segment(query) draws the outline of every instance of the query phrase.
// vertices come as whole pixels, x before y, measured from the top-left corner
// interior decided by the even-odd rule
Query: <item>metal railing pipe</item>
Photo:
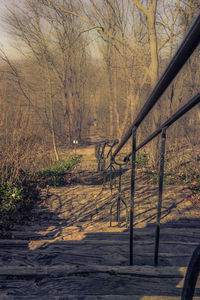
[[[148,143],[154,138],[161,133],[161,132],[163,128],[171,126],[172,124],[180,118],[187,112],[193,108],[193,107],[199,103],[200,103],[200,93],[199,93],[196,95],[191,99],[182,107],[175,113],[165,122],[157,129],[146,139],[140,144],[137,146],[136,151],[137,151],[143,147]],[[125,161],[131,157],[132,153],[130,153],[124,158],[124,162]]]
[[[147,115],[156,103],[160,97],[178,73],[188,59],[191,55],[198,45],[200,41],[200,12],[190,29],[182,43],[163,74],[144,105],[133,123],[130,127],[113,154],[115,157],[130,137],[132,133],[133,127],[138,127],[143,120]]]
[[[129,261],[130,265],[133,265],[133,235],[134,219],[134,215],[135,197],[135,173],[136,155],[136,140],[137,128],[135,127],[133,128],[132,137],[132,159],[131,178],[131,187],[130,212],[130,217],[129,234],[130,232],[129,241]]]
[[[193,297],[195,293],[195,289],[198,279],[200,272],[200,243],[194,251],[190,260],[185,277],[184,284],[182,291],[181,300],[191,300],[195,299]]]
[[[159,182],[159,194],[158,198],[157,217],[156,227],[155,242],[154,263],[156,266],[158,263],[159,248],[160,236],[160,225],[161,215],[162,205],[163,189],[164,171],[165,152],[166,137],[166,133],[167,127],[166,127],[162,129],[161,149],[160,162]]]

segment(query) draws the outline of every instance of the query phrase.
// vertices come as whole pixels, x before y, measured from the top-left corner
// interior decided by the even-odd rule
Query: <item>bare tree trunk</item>
[[[112,47],[109,43],[108,47],[108,51],[106,60],[108,61],[106,62],[107,66],[108,77],[109,85],[109,121],[109,125],[110,131],[109,129],[110,137],[112,140],[114,137],[114,100],[115,102],[114,95],[114,85],[113,81],[112,66],[111,59],[112,61],[112,51],[111,47]]]
[[[150,55],[151,61],[149,66],[151,83],[151,89],[153,89],[158,80],[159,76],[159,69],[158,48],[157,43],[156,26],[155,22],[156,20],[157,0],[153,0],[148,2],[147,8],[143,6],[139,0],[133,0],[135,4],[138,8],[140,10],[146,15],[147,21],[147,25],[150,47]],[[159,152],[159,140],[157,139],[152,144],[151,142],[151,147],[149,155],[154,166],[157,166],[158,162]],[[159,102],[153,112],[152,127],[152,131],[160,125],[161,116],[161,108]]]
[[[0,80],[0,89],[1,93],[0,98],[0,126],[1,128],[4,124],[6,113],[6,100],[7,84],[7,79],[5,73],[4,74],[0,74],[1,75]]]
[[[52,84],[51,80],[49,67],[47,62],[46,57],[44,57],[46,69],[47,77],[48,91],[48,95],[50,106],[50,123],[51,127],[52,141],[55,157],[57,161],[59,160],[58,149],[57,151],[56,140],[55,134],[54,121],[54,106],[52,92]]]

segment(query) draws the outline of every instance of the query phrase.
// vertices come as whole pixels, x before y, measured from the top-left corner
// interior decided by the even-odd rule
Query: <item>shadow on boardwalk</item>
[[[34,222],[32,226],[21,228],[17,228],[12,232],[13,240],[1,240],[1,246],[0,257],[1,261],[0,272],[0,289],[3,299],[41,299],[121,299],[129,295],[135,299],[147,299],[151,296],[159,296],[154,299],[166,299],[164,297],[180,297],[184,272],[193,251],[198,244],[200,238],[199,219],[195,218],[180,218],[175,221],[170,221],[162,224],[161,229],[160,258],[158,267],[153,266],[154,239],[155,225],[151,223],[142,228],[134,228],[134,266],[128,266],[128,259],[129,239],[127,229],[117,233],[117,227],[109,228],[104,224],[106,232],[85,232],[77,228],[68,227],[67,222],[59,217],[54,213],[47,211],[40,214],[36,209]],[[72,234],[68,236],[69,230],[73,230]],[[200,289],[196,290],[200,296]]]
[[[154,243],[157,202],[157,186],[147,186],[145,181],[138,177],[136,184],[134,246],[134,266],[129,266],[129,232],[125,225],[125,211],[121,211],[121,227],[114,226],[110,228],[110,206],[117,196],[117,189],[113,188],[112,195],[107,187],[103,189],[98,183],[93,181],[93,171],[83,171],[80,176],[85,172],[85,182],[79,182],[69,185],[44,191],[41,200],[32,211],[32,220],[30,224],[25,226],[16,226],[10,233],[11,239],[0,239],[0,299],[81,299],[140,300],[180,299],[181,290],[183,285],[184,272],[191,256],[200,239],[200,228],[199,211],[184,202],[185,195],[182,188],[170,187],[165,187],[165,196],[163,202],[159,264],[156,268],[153,264],[154,256]],[[127,172],[124,176],[123,191],[123,196],[129,208],[130,188],[127,178],[131,176]]]

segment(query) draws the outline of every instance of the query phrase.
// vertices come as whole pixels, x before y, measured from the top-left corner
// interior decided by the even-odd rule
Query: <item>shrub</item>
[[[16,184],[18,183],[12,184],[5,183],[0,185],[0,228],[8,228],[17,223],[22,223],[30,218],[27,213],[33,205],[34,201],[38,196],[38,191],[35,186],[31,186],[31,185],[26,183],[22,184]]]
[[[36,179],[40,181],[43,186],[49,185],[52,186],[60,186],[65,184],[68,183],[68,177],[66,176],[80,161],[80,157],[82,156],[75,154],[77,155],[74,155],[70,156],[63,160],[55,162],[49,167],[37,172],[36,175]]]
[[[148,162],[148,156],[147,154],[143,152],[144,153],[137,152],[136,155],[136,166],[137,168],[141,168],[147,166]]]

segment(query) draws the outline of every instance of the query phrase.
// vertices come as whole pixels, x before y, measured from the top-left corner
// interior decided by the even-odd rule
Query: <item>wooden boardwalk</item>
[[[159,264],[156,268],[153,264],[156,203],[156,186],[146,186],[145,181],[138,180],[136,187],[136,213],[134,235],[134,266],[128,266],[129,238],[129,232],[125,225],[125,211],[122,212],[122,222],[119,228],[115,222],[113,227],[109,227],[109,215],[112,199],[109,189],[102,190],[101,185],[91,183],[88,172],[83,182],[79,181],[66,187],[52,188],[43,191],[40,203],[38,203],[32,213],[32,221],[25,226],[16,226],[5,238],[0,240],[0,299],[35,299],[83,300],[87,299],[126,300],[169,300],[180,299],[184,276],[191,254],[200,241],[200,211],[189,203],[184,201],[187,191],[182,187],[166,187],[163,208],[163,217],[161,227],[161,234]],[[128,183],[124,185],[124,196],[128,203],[129,195],[130,197]],[[195,299],[200,299],[200,283],[198,282]],[[112,196],[117,197],[115,189]]]

